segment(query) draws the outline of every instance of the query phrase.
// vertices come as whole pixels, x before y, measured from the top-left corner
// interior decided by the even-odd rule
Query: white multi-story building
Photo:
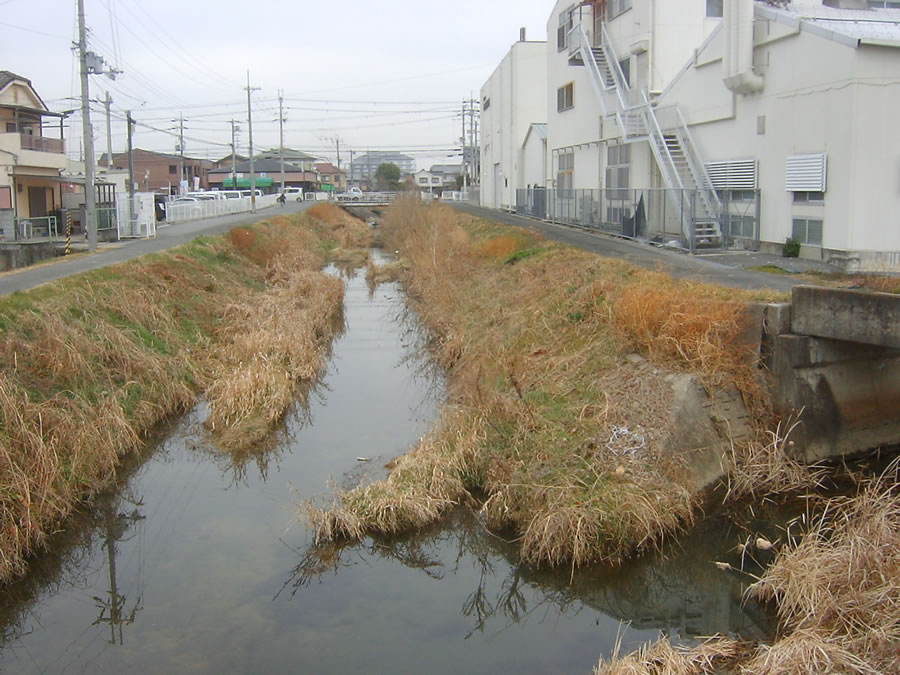
[[[533,123],[545,121],[547,101],[547,42],[526,42],[523,30],[520,37],[481,90],[481,198],[484,205],[494,208],[510,209],[515,206],[516,189],[545,183],[546,170],[542,167],[532,168],[530,174],[525,168],[524,157],[527,147],[532,147],[535,140],[531,133]]]
[[[516,123],[494,123],[491,139],[512,133],[523,152],[498,155],[483,135],[484,174],[510,178],[515,195],[498,200],[482,186],[483,205],[512,208],[550,219],[596,227],[626,235],[679,242],[686,247],[744,246],[779,252],[788,237],[802,242],[801,255],[831,261],[851,270],[900,270],[900,30],[900,3],[868,0],[805,0],[764,2],[749,0],[611,0],[582,3],[559,0],[548,21],[549,42],[545,45],[547,109],[545,115],[510,116]],[[524,94],[495,85],[496,72],[481,93],[491,92],[491,107],[514,105]],[[523,128],[541,136],[544,123],[548,158],[528,152]],[[543,167],[543,182],[532,178]]]

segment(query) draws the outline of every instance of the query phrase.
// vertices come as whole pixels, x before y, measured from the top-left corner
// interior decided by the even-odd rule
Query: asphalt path
[[[235,214],[158,227],[156,237],[151,239],[125,240],[109,244],[100,244],[95,252],[87,254],[77,254],[69,258],[62,257],[40,264],[0,274],[0,296],[30,289],[43,284],[87,271],[119,263],[144,255],[172,248],[189,242],[199,236],[221,234],[234,227],[251,224],[272,215],[297,213],[311,207],[315,202],[303,202],[289,201],[282,207],[277,205],[251,213]]]
[[[790,292],[793,286],[803,283],[809,283],[786,276],[744,269],[738,265],[725,264],[694,255],[688,254],[580,228],[550,223],[532,218],[474,206],[458,202],[447,202],[457,209],[479,217],[510,225],[527,228],[542,234],[548,239],[603,256],[621,259],[645,268],[660,268],[678,278],[686,278],[736,288],[752,290],[760,289]]]

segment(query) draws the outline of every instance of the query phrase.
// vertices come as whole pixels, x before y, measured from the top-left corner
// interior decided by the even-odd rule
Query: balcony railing
[[[60,139],[32,135],[30,134],[19,134],[21,141],[21,149],[28,150],[61,154],[65,153],[64,141]]]

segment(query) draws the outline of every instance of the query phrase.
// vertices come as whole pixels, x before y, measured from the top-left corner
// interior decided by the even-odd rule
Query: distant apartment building
[[[676,3],[650,0],[557,1],[549,12],[547,44],[517,42],[482,89],[482,204],[626,235],[671,243],[688,248],[749,248],[780,252],[787,238],[801,242],[801,256],[826,260],[849,270],[900,270],[900,123],[900,3],[865,0],[680,0]],[[543,49],[543,66],[532,53]]]
[[[374,185],[374,177],[379,165],[386,163],[391,163],[397,165],[401,173],[401,177],[413,175],[416,171],[415,160],[411,157],[402,153],[385,151],[372,151],[353,156],[350,172],[350,180],[356,185]]]

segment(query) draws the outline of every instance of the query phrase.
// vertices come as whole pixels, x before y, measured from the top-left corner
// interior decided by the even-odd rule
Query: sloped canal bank
[[[718,632],[736,632],[750,638],[765,637],[770,627],[755,606],[739,604],[744,581],[711,565],[744,537],[716,523],[672,548],[667,559],[647,556],[616,571],[536,572],[518,562],[517,546],[487,532],[478,519],[462,511],[418,535],[331,550],[310,548],[311,536],[297,520],[296,501],[328,492],[328,482],[354,482],[364,470],[379,475],[383,464],[415,442],[436,418],[443,387],[438,375],[422,361],[411,325],[401,320],[405,302],[396,284],[379,285],[371,295],[361,272],[346,281],[345,332],[334,343],[329,371],[304,407],[290,413],[276,448],[243,464],[211,451],[201,426],[205,411],[196,409],[183,418],[118,493],[97,504],[44,561],[45,568],[9,587],[3,603],[0,668],[9,672],[353,672],[588,672],[600,656],[611,652],[622,621],[632,622],[621,643],[625,651],[656,635],[659,628],[681,637]]]

